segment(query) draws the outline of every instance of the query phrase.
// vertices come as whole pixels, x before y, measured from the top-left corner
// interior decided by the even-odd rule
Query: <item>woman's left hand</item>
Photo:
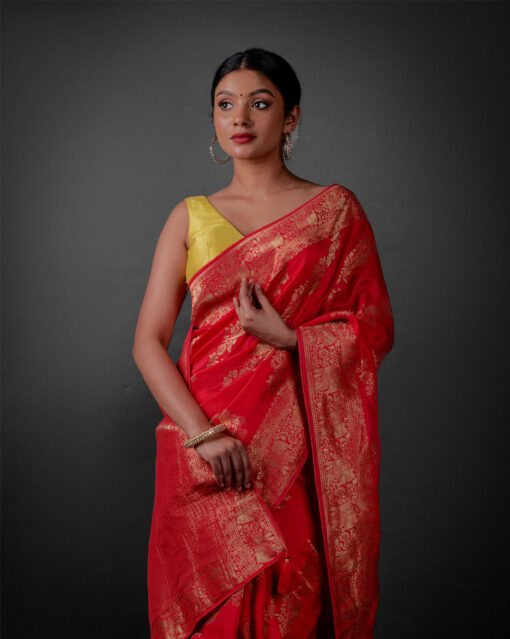
[[[282,318],[268,300],[259,284],[255,285],[252,280],[247,281],[243,276],[238,300],[235,296],[233,299],[235,308],[241,325],[246,332],[255,336],[258,340],[286,350],[297,350],[297,338],[296,331],[287,326]],[[253,302],[254,298],[260,304],[258,309]]]

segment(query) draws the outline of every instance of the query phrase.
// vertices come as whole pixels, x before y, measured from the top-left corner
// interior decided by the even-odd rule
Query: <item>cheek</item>
[[[228,122],[229,118],[228,113],[225,111],[216,111],[213,116],[213,124],[218,127],[221,128],[226,126]]]
[[[265,113],[258,118],[257,126],[261,129],[268,133],[273,132],[277,135],[280,128],[282,124],[281,119],[277,113],[271,112],[273,113]]]

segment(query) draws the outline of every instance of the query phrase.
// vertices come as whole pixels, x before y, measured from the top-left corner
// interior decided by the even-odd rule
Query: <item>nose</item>
[[[250,118],[248,114],[247,107],[242,105],[237,107],[234,118],[234,123],[239,126],[247,126],[250,122]]]

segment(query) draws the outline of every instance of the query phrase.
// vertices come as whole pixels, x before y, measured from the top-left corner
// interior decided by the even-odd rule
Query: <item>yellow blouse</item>
[[[188,207],[189,227],[188,231],[189,239],[189,247],[187,255],[186,274],[186,280],[188,283],[196,272],[225,249],[240,239],[244,237],[230,222],[217,211],[205,196],[200,195],[185,198]]]

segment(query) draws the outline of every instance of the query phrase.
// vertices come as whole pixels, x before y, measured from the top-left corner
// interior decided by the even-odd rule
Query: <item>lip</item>
[[[239,142],[245,142],[250,141],[256,137],[256,136],[253,135],[248,133],[244,133],[242,134],[235,134],[230,138],[233,140]]]

